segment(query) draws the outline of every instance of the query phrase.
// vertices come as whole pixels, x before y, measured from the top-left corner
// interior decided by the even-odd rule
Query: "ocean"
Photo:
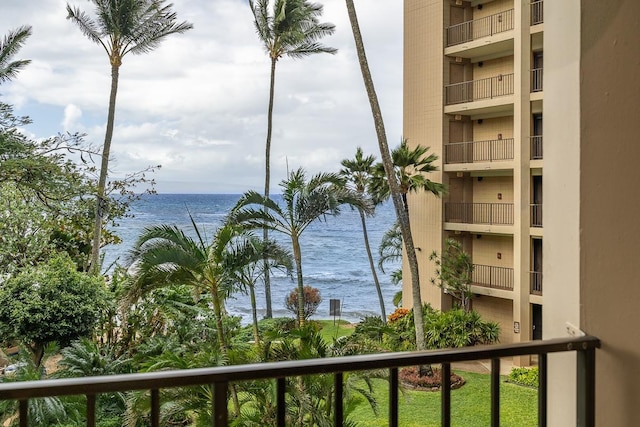
[[[329,300],[334,299],[340,300],[341,310],[340,318],[352,322],[357,322],[365,316],[380,314],[379,302],[365,250],[360,218],[358,212],[344,205],[340,215],[315,222],[301,235],[302,266],[304,283],[319,289],[322,301],[313,319],[332,319],[329,308]],[[131,205],[131,217],[121,219],[115,230],[122,240],[121,244],[104,247],[105,267],[115,262],[123,263],[127,252],[145,227],[162,224],[176,225],[192,236],[193,229],[189,217],[190,212],[202,233],[209,239],[241,195],[219,194],[158,194],[146,195]],[[378,207],[375,216],[367,218],[367,227],[374,260],[377,266],[377,252],[382,236],[396,219],[392,204],[388,202]],[[286,297],[296,286],[296,281],[277,271],[271,280],[273,317],[294,315],[285,308],[284,302]],[[241,316],[244,324],[250,323],[251,309],[248,295],[238,294],[227,300],[226,307],[229,314]],[[389,275],[378,271],[387,314],[393,311],[393,295],[400,290],[400,286],[391,284]],[[256,288],[259,319],[265,316],[264,288],[260,282]],[[291,245],[287,237],[271,231],[270,235],[290,250]],[[390,265],[384,267],[388,273],[399,266]]]

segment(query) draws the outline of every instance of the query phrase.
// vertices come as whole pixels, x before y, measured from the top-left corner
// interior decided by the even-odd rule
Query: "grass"
[[[334,325],[334,320],[318,320],[317,322],[321,325],[322,329],[321,328],[320,333],[324,341],[328,343],[332,343],[335,338],[349,335],[353,333],[354,327],[348,322],[344,320],[336,320]]]
[[[490,375],[466,372],[456,372],[466,380],[466,384],[459,389],[451,391],[451,408],[452,426],[462,427],[467,426],[472,427],[490,425]],[[512,384],[502,382],[500,389],[500,425],[504,427],[524,427],[537,425],[537,391]],[[406,391],[400,395],[399,408],[399,424],[405,427],[432,427],[440,426],[440,392]],[[377,417],[364,398],[350,414],[350,418],[362,427],[379,427],[388,425],[387,415],[388,401],[388,383],[379,379],[375,384],[374,391],[378,403],[379,413]]]

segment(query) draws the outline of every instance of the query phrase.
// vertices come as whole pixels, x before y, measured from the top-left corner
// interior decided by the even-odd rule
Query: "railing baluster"
[[[389,374],[390,378],[389,385],[390,389],[389,390],[389,427],[398,427],[398,390],[399,386],[398,377],[398,368],[389,368]]]
[[[28,400],[20,400],[19,403],[19,423],[20,427],[28,427]]]
[[[334,427],[343,427],[343,373],[339,372],[334,374],[334,386],[335,390],[334,409]]]
[[[95,427],[96,423],[95,415],[96,409],[96,394],[86,394],[87,412],[87,427]]]
[[[546,427],[547,423],[547,354],[538,354],[538,369],[539,373],[538,386],[538,427]]]
[[[160,397],[158,389],[151,389],[151,427],[160,427]]]
[[[228,382],[217,382],[213,384],[213,425],[216,427],[227,427],[228,423],[228,408],[227,404]]]
[[[451,423],[451,367],[450,363],[443,363],[441,367],[441,423],[442,427],[450,427]]]
[[[277,427],[285,427],[286,415],[286,403],[285,399],[286,385],[286,378],[278,378],[277,381]]]
[[[500,359],[495,358],[491,360],[491,427],[499,427],[500,423]]]
[[[595,427],[595,349],[586,349],[577,351],[577,427]]]

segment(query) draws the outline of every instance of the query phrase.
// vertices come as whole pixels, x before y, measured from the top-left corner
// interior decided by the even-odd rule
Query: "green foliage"
[[[511,371],[508,376],[508,381],[514,383],[521,385],[537,388],[539,383],[539,371],[537,367],[517,367],[519,368],[514,367]]]
[[[427,344],[429,348],[452,348],[468,346],[472,346],[480,344],[491,344],[499,341],[499,327],[497,323],[488,321],[483,321],[477,312],[466,312],[460,309],[457,309],[444,312],[434,312],[427,316],[425,320],[425,329]]]
[[[29,346],[33,353],[35,364],[39,365],[46,343],[57,342],[63,347],[78,338],[91,335],[101,312],[106,307],[107,295],[101,278],[88,276],[76,271],[76,267],[67,255],[59,255],[54,257],[46,264],[35,267],[29,267],[15,277],[8,279],[0,290],[0,333],[4,339],[16,339]]]
[[[461,308],[466,311],[471,310],[470,302],[473,295],[471,289],[472,275],[474,267],[470,255],[463,250],[462,243],[452,238],[447,238],[445,244],[445,249],[440,257],[435,250],[429,257],[429,260],[434,262],[436,268],[435,273],[437,278],[432,278],[431,282],[459,301]]]

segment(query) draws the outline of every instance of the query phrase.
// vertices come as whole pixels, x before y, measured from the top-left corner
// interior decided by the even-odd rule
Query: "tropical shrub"
[[[539,383],[539,371],[537,367],[525,368],[524,366],[519,368],[513,368],[509,374],[508,381],[517,384],[537,388]]]
[[[322,300],[319,290],[308,285],[303,287],[304,295],[304,319],[306,320],[314,314]],[[285,305],[287,309],[295,314],[298,312],[298,289],[294,288],[285,300]]]

